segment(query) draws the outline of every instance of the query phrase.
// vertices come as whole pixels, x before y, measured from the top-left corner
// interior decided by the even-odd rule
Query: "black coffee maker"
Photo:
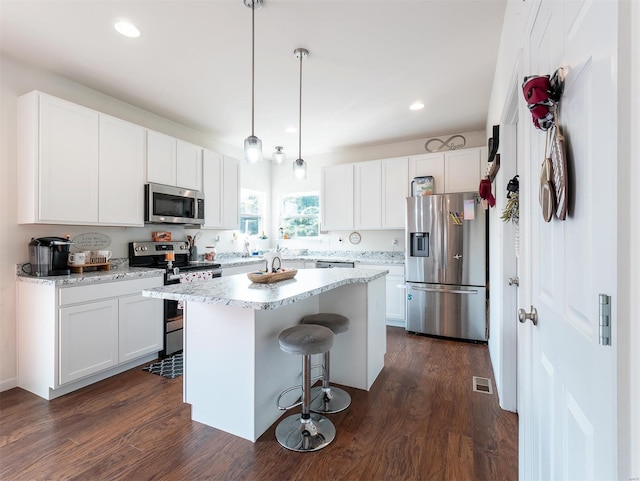
[[[70,271],[68,264],[68,259],[70,248],[72,242],[68,239],[57,237],[45,237],[36,239],[32,238],[29,244],[29,255],[31,267],[31,274],[37,276],[46,276],[69,275]]]

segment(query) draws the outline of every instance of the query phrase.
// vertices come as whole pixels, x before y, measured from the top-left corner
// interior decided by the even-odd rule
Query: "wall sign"
[[[76,236],[72,240],[74,247],[80,250],[102,249],[110,246],[111,242],[111,238],[105,234],[97,233],[84,233]]]
[[[428,152],[437,152],[445,150],[454,150],[464,148],[466,144],[466,139],[464,136],[457,134],[459,135],[454,135],[443,141],[439,138],[435,138],[428,140],[425,144],[425,150]]]

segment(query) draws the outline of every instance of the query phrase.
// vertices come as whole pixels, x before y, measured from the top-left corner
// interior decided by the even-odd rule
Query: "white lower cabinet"
[[[301,260],[283,260],[282,263],[282,267],[283,267],[287,269],[301,269],[305,268],[305,261]]]
[[[140,357],[146,354],[158,352],[163,349],[163,324],[156,321],[163,318],[163,304],[161,300],[135,295],[119,299],[118,312],[118,356],[119,362],[126,362]]]
[[[234,275],[260,271],[265,269],[265,261],[259,262],[253,262],[237,266],[229,267],[222,266],[222,276],[226,277]]]
[[[357,264],[357,267],[380,268],[387,269],[389,272],[386,277],[386,321],[387,325],[401,327],[405,328],[406,322],[406,296],[404,272],[404,266],[392,265],[373,265]]]
[[[52,399],[154,359],[163,348],[163,300],[143,297],[140,290],[164,285],[162,276],[105,282],[70,286],[59,286],[18,281],[17,287],[18,343],[18,386],[46,399]]]
[[[60,384],[64,384],[104,370],[118,364],[118,299],[106,300],[108,301],[94,302],[60,309],[60,317],[59,321],[60,331]]]

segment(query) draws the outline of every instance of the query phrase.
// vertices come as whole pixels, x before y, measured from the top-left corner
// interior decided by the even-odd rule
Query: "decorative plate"
[[[353,232],[349,235],[349,239],[352,244],[358,244],[361,240],[361,235],[357,232]]]

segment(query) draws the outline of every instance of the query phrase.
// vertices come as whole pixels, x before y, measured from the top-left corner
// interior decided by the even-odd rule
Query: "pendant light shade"
[[[244,144],[244,157],[245,161],[250,163],[254,163],[262,161],[262,142],[257,136],[251,135],[245,139]]]
[[[244,161],[251,163],[262,162],[262,141],[254,135],[254,99],[255,85],[254,76],[255,64],[255,10],[261,8],[264,0],[243,0],[244,4],[252,10],[252,36],[251,59],[251,135],[244,140]]]
[[[299,159],[295,160],[293,164],[293,168],[294,178],[299,179],[306,179],[307,173],[307,168],[306,163],[303,159],[299,158]]]
[[[276,146],[274,151],[272,155],[272,160],[277,164],[281,164],[285,159],[285,154],[283,151],[283,147],[281,146]]]
[[[299,138],[299,152],[298,159],[293,162],[293,171],[295,179],[305,179],[307,175],[307,166],[301,155],[301,126],[302,104],[302,60],[307,57],[309,53],[307,49],[301,48],[294,49],[294,56],[300,61],[299,104],[299,126],[298,130]]]

